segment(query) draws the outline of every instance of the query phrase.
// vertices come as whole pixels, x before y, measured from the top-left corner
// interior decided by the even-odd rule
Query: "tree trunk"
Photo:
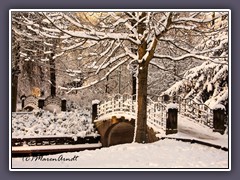
[[[12,100],[11,98],[12,102],[12,112],[16,112],[17,106],[17,91],[18,87],[17,89],[18,85],[18,75],[16,74],[12,74],[12,85],[11,89],[12,93],[11,96]]]
[[[56,77],[55,64],[55,60],[53,58],[54,54],[52,53],[50,57],[50,74],[51,88],[51,96],[56,96]]]
[[[132,94],[133,96],[136,95],[136,79],[135,75],[132,74]]]
[[[19,55],[20,50],[20,46],[18,43],[15,50],[15,54],[11,57],[13,57],[12,61],[14,61],[12,69],[12,79],[11,86],[12,84],[11,91],[11,98],[12,102],[11,106],[12,112],[16,112],[17,108],[17,99],[18,83],[18,77],[20,73],[19,65],[20,57],[20,53]]]
[[[138,67],[138,78],[137,87],[138,85],[137,94],[137,102],[138,106],[137,110],[136,129],[135,142],[142,143],[146,143],[148,142],[147,131],[147,92],[148,72],[148,66],[150,62],[153,57],[155,49],[157,44],[157,41],[156,36],[153,40],[153,43],[150,50],[149,51],[147,45],[148,47],[147,41],[144,37],[141,42],[141,43],[138,47],[138,59],[141,60]],[[146,30],[146,24],[142,21],[138,23],[138,33],[143,35],[145,30]],[[147,15],[146,12],[143,12],[140,18],[141,19],[145,17]],[[149,54],[143,61],[143,58],[147,52],[147,50]]]
[[[138,88],[137,90],[138,94],[137,101],[138,105],[137,114],[137,123],[136,136],[135,141],[139,143],[144,143],[148,142],[147,135],[147,86],[148,68],[148,63],[146,62],[142,62],[144,63],[139,64],[138,83]]]

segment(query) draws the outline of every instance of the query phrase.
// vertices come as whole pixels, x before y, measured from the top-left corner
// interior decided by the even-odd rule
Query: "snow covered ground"
[[[168,139],[164,140],[161,140],[154,143],[146,144],[141,144],[133,143],[113,146],[111,147],[94,150],[87,150],[79,152],[58,154],[54,155],[43,156],[42,159],[31,158],[27,160],[23,158],[12,158],[12,168],[66,168],[64,169],[73,168],[147,168],[201,168],[205,169],[210,168],[220,168],[229,169],[229,152],[211,147]],[[222,146],[223,147],[228,147],[228,134],[221,135],[218,133],[213,133],[211,129],[195,122],[191,119],[180,115],[178,121],[179,133],[171,135],[158,134],[159,137],[174,137],[179,138],[194,139]],[[74,161],[65,161],[62,159],[72,159],[75,157]],[[59,157],[61,157],[59,161]]]
[[[45,159],[40,160],[40,159],[31,158],[27,160],[23,158],[12,158],[12,168],[228,168],[228,152],[210,147],[178,141],[172,140],[162,140],[154,143],[148,144],[141,144],[133,143],[113,146],[108,148],[104,148],[95,150],[87,150],[79,152],[69,153],[63,153],[60,155],[54,155],[44,156]],[[77,157],[74,161],[66,161],[60,160],[55,162],[54,159],[58,159],[61,157],[67,159],[71,159]]]

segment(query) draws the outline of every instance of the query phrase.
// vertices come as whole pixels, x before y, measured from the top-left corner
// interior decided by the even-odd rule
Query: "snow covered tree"
[[[121,66],[126,65],[131,69],[137,78],[137,109],[136,126],[135,141],[141,143],[147,142],[147,95],[148,73],[150,64],[167,71],[173,71],[173,67],[168,67],[168,61],[174,62],[178,62],[183,60],[196,59],[204,61],[227,64],[227,61],[219,61],[216,54],[212,56],[211,51],[223,48],[223,42],[217,42],[210,46],[207,43],[210,38],[228,28],[228,24],[222,24],[222,26],[216,26],[212,27],[211,23],[217,19],[228,16],[228,12],[223,12],[217,13],[212,18],[212,13],[206,12],[166,12],[162,11],[160,12],[36,12],[45,18],[45,22],[49,23],[49,27],[44,27],[39,26],[39,22],[29,19],[28,24],[28,29],[37,32],[41,35],[53,39],[59,39],[61,42],[60,52],[63,53],[76,50],[80,51],[79,56],[76,60],[79,64],[78,68],[67,70],[72,74],[77,74],[81,73],[83,77],[83,84],[79,87],[71,88],[60,86],[59,89],[68,91],[79,90],[95,85],[107,79],[109,75]]]
[[[171,95],[175,94],[180,96],[184,98],[189,98],[193,99],[198,103],[204,103],[211,108],[218,104],[222,104],[226,106],[226,110],[228,107],[228,28],[223,28],[220,32],[216,33],[211,37],[204,38],[201,42],[205,42],[202,44],[200,43],[198,48],[202,49],[202,51],[209,51],[208,49],[213,50],[209,54],[210,57],[215,57],[216,62],[210,61],[205,61],[200,65],[190,69],[184,73],[183,78],[163,93]],[[211,24],[213,29],[217,29],[220,27],[227,27],[228,21],[227,16],[223,16],[214,20]],[[213,17],[214,19],[217,13],[213,13]],[[213,48],[217,46],[219,48]]]
[[[19,69],[19,75],[18,82],[14,82],[12,83],[18,87],[18,92],[16,95],[16,103],[17,101],[17,95],[20,96],[24,94],[28,95],[33,87],[40,87],[45,75],[45,67],[39,60],[44,57],[43,48],[44,50],[44,44],[42,43],[42,39],[38,34],[34,33],[27,28],[27,24],[25,24],[27,18],[37,19],[34,13],[13,12],[12,15],[12,37],[17,37],[12,39],[12,47],[15,47],[18,42],[19,46],[20,44],[18,53],[19,55],[18,67]],[[11,54],[14,55],[14,49]],[[14,57],[11,61],[14,62]],[[12,70],[15,68],[12,66]],[[14,102],[11,104],[15,104]]]

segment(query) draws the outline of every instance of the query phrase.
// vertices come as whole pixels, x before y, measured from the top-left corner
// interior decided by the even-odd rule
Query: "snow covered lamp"
[[[97,117],[97,107],[100,102],[99,100],[93,100],[92,103],[92,123]]]
[[[225,128],[224,122],[226,117],[225,114],[225,106],[221,104],[218,104],[214,106],[213,111],[213,131],[215,132],[219,132],[220,134],[224,134]]]
[[[169,103],[167,106],[167,112],[166,127],[166,135],[169,134],[174,134],[178,132],[177,122],[178,112],[178,105],[175,103]]]

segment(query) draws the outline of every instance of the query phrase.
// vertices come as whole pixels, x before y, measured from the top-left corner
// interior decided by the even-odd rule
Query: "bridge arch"
[[[34,104],[27,104],[24,108],[24,110],[30,111],[34,111],[32,110],[39,108]]]
[[[129,122],[124,121],[126,122],[119,122],[109,127],[104,136],[104,146],[110,146],[119,144],[130,143],[133,141],[134,133],[134,126]]]
[[[24,97],[24,103],[22,103],[22,106],[24,107],[22,107],[24,110],[31,111],[34,109],[37,109],[38,107],[38,100],[35,96],[31,95],[30,96]]]

